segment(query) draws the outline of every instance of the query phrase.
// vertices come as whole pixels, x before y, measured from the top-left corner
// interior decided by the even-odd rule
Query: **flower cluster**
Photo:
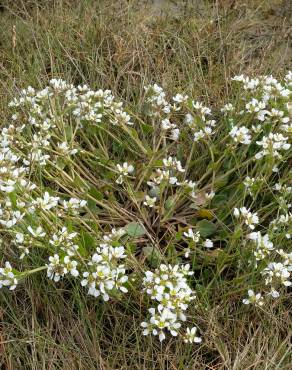
[[[14,111],[12,118],[16,123],[21,122],[22,126],[17,130],[24,134],[31,131],[32,140],[20,144],[21,148],[25,151],[26,155],[24,162],[27,166],[37,164],[44,167],[53,157],[52,153],[58,153],[58,156],[71,156],[78,153],[78,142],[74,140],[74,134],[66,135],[66,131],[60,126],[61,122],[74,122],[76,126],[71,128],[75,135],[85,125],[91,124],[96,125],[100,124],[104,120],[109,122],[114,125],[132,125],[130,116],[124,111],[122,102],[117,102],[112,94],[110,90],[101,90],[93,91],[86,85],[80,85],[76,87],[66,81],[59,79],[52,79],[47,87],[41,90],[36,90],[31,87],[21,91],[20,96],[12,100],[9,105]],[[15,128],[11,126],[10,131]],[[63,130],[64,134],[60,135]]]
[[[165,90],[156,84],[145,87],[147,97],[146,101],[150,106],[151,115],[160,119],[160,125],[163,135],[170,133],[167,137],[172,140],[178,140],[181,134],[181,130],[185,127],[190,130],[193,136],[193,140],[196,142],[205,139],[209,139],[213,132],[213,130],[216,124],[216,121],[210,118],[211,114],[211,109],[203,105],[203,103],[189,99],[188,95],[178,94],[172,97],[173,104],[167,102]],[[184,116],[184,120],[179,125],[174,117],[178,111]]]
[[[83,208],[86,206],[87,202],[86,200],[82,200],[75,198],[71,198],[67,201],[68,200],[63,200],[62,205],[64,209],[65,212],[70,213],[73,215],[75,215],[79,214],[81,208]]]
[[[287,143],[288,137],[284,137],[282,134],[278,133],[271,133],[267,136],[264,136],[261,141],[257,141],[257,145],[261,146],[262,150],[256,154],[255,159],[259,159],[267,155],[270,156],[278,158],[282,158],[280,151],[286,151],[291,148],[291,144]]]
[[[5,262],[5,266],[4,268],[0,268],[0,289],[4,286],[9,287],[10,290],[14,290],[15,289],[18,282],[17,278],[16,278],[14,272],[13,274],[12,268],[9,262]]]
[[[256,248],[254,252],[254,255],[257,261],[263,260],[264,259],[268,256],[270,255],[271,251],[275,250],[274,249],[273,243],[269,240],[269,235],[267,234],[263,236],[260,232],[252,232],[252,233],[248,235],[248,238],[254,241],[256,246]]]
[[[78,248],[79,248],[76,240],[77,233],[75,232],[69,232],[69,231],[66,226],[63,226],[61,230],[58,230],[54,233],[52,235],[49,241],[49,244],[54,247],[54,250],[60,250],[66,253],[68,257],[72,257],[72,256],[76,255]]]
[[[163,159],[163,168],[158,168],[151,176],[151,178],[149,182],[148,180],[148,185],[152,187],[154,187],[161,184],[174,185],[180,185],[179,181],[176,174],[182,173],[186,172],[185,171],[182,166],[180,161],[175,158],[171,157],[168,157]]]
[[[291,227],[292,221],[292,213],[288,212],[284,213],[286,214],[282,214],[277,217],[273,220],[271,221],[270,226],[275,233],[283,231],[285,232],[285,235],[287,239],[290,239],[292,234],[292,225]]]
[[[47,266],[47,277],[57,282],[63,277],[67,274],[70,273],[73,277],[77,277],[79,275],[79,271],[77,269],[78,262],[75,260],[71,260],[69,256],[67,255],[62,258],[58,254],[54,254],[54,255],[49,257],[49,263]]]
[[[235,119],[245,125],[246,129],[242,131],[248,134],[247,141],[241,139],[241,143],[253,144],[253,148],[259,148],[253,157],[257,161],[264,158],[264,164],[263,171],[259,171],[261,176],[253,177],[247,176],[244,181],[244,185],[248,193],[254,200],[259,196],[263,186],[272,189],[274,198],[278,204],[278,212],[266,227],[265,232],[255,231],[246,235],[246,239],[250,241],[254,258],[250,261],[252,266],[264,279],[264,283],[268,289],[267,294],[255,293],[251,288],[248,292],[248,298],[243,300],[243,303],[262,306],[266,297],[270,296],[274,298],[280,297],[280,286],[290,286],[289,253],[279,250],[274,240],[279,235],[283,235],[289,240],[291,233],[290,223],[291,193],[291,186],[284,184],[282,180],[277,183],[273,183],[270,177],[272,173],[277,173],[280,178],[281,165],[289,155],[291,147],[290,138],[290,119],[291,113],[289,100],[291,96],[291,71],[285,77],[283,82],[279,82],[272,76],[261,76],[257,78],[251,78],[243,75],[234,77],[235,81],[239,82],[246,92],[242,101],[242,110],[237,113],[233,109],[231,121]],[[252,214],[248,208],[234,208],[234,216],[245,222],[251,230],[255,230],[259,223],[257,213]],[[233,131],[229,134],[235,138],[237,130]],[[228,110],[224,113],[229,114]]]
[[[245,207],[240,207],[242,208],[234,208],[233,213],[236,218],[241,218],[248,227],[253,230],[254,228],[255,230],[255,225],[259,223],[259,219],[256,213],[249,212],[251,211]]]
[[[181,105],[185,103],[188,99],[187,95],[178,94],[172,98],[173,104],[169,103],[166,99],[166,94],[163,89],[163,88],[156,84],[153,85],[149,85],[145,87],[146,94],[147,96],[146,101],[150,106],[150,114],[160,120],[160,128],[163,135],[174,141],[178,140],[180,134],[180,130],[175,122],[171,118],[171,113],[181,110]]]
[[[208,139],[213,133],[213,129],[216,125],[216,121],[208,118],[211,114],[211,109],[205,106],[200,102],[192,101],[192,106],[194,110],[194,114],[186,114],[185,121],[189,127],[192,131],[194,136],[194,142],[197,142],[203,139]]]
[[[245,187],[245,188],[250,196],[253,197],[255,196],[257,192],[260,188],[263,182],[263,179],[259,178],[251,178],[248,176],[244,179],[243,183]]]
[[[124,234],[126,232],[122,229],[118,230],[113,229],[112,233],[103,237],[103,241],[96,249],[96,253],[93,254],[91,260],[87,265],[88,270],[83,273],[83,279],[80,285],[88,287],[88,294],[97,297],[101,295],[104,301],[108,301],[110,296],[119,291],[126,293],[128,290],[126,286],[128,279],[125,266],[121,261],[127,257],[124,246],[119,244],[115,245]]]
[[[235,142],[247,145],[255,143],[261,148],[256,154],[254,159],[258,160],[266,156],[275,160],[281,160],[284,152],[290,149],[291,145],[288,141],[288,134],[291,129],[289,114],[289,100],[291,95],[290,76],[289,72],[284,79],[284,83],[281,83],[272,76],[261,76],[257,78],[252,78],[242,75],[233,77],[233,80],[241,84],[243,88],[247,93],[243,100],[243,109],[238,112],[233,109],[227,107],[224,111],[227,115],[232,113],[231,124],[236,119],[237,124],[230,130],[230,135]],[[242,124],[244,118],[250,116],[249,120]],[[255,135],[250,135],[252,130]]]
[[[26,232],[17,232],[13,241],[16,246],[18,247],[21,252],[20,259],[22,259],[27,255],[30,253],[30,249],[33,248],[37,241],[44,238],[46,234],[41,226],[39,226],[34,229],[30,226],[28,226]]]
[[[143,334],[146,335],[151,334],[159,336],[159,340],[162,341],[166,338],[166,332],[170,332],[172,336],[177,336],[181,327],[181,322],[186,322],[186,317],[184,311],[186,311],[191,301],[196,297],[194,292],[187,283],[187,277],[193,275],[189,265],[182,266],[176,265],[174,266],[162,264],[155,272],[146,271],[143,281],[143,287],[150,299],[156,304],[148,310],[150,314],[150,318],[148,322],[142,322],[141,325],[144,329]],[[190,329],[187,333],[186,340],[190,342],[199,342],[198,338],[195,335],[195,331]]]

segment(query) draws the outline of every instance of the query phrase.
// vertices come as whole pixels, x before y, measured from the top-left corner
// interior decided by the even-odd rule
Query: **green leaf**
[[[175,198],[174,196],[170,196],[172,197],[168,197],[164,204],[164,208],[167,210],[169,210],[173,207]]]
[[[141,127],[142,127],[143,132],[146,134],[152,133],[154,130],[153,126],[148,124],[142,123]]]
[[[213,197],[215,198],[213,198],[211,203],[212,207],[216,208],[226,205],[226,204],[228,201],[228,199],[226,195],[224,194],[218,194]]]
[[[137,248],[137,244],[135,243],[128,242],[126,245],[126,248],[128,252],[129,253],[133,255],[135,254]]]
[[[162,257],[162,256],[159,250],[153,246],[149,245],[143,248],[143,253],[152,267],[156,267],[160,264]]]
[[[18,198],[16,193],[15,191],[10,193],[9,192],[9,197],[11,202],[14,207],[16,207],[17,203],[17,198]]]
[[[103,198],[103,194],[99,191],[96,189],[92,187],[89,191],[88,193],[97,200],[102,200]]]
[[[202,220],[197,223],[198,232],[199,231],[201,236],[203,237],[207,237],[213,234],[216,230],[216,225],[215,225],[211,222],[207,220]]]
[[[57,160],[57,165],[60,170],[63,170],[64,169],[66,165],[66,161],[61,157],[58,157]]]
[[[153,197],[159,198],[160,196],[160,188],[156,186],[154,186],[149,190],[149,194],[152,198]]]
[[[64,129],[67,141],[68,142],[70,142],[72,139],[73,134],[73,130],[72,130],[71,126],[65,126]]]
[[[182,239],[183,233],[184,232],[180,231],[176,233],[175,236],[175,241],[177,241],[177,242],[181,240]]]
[[[144,227],[138,223],[132,222],[128,224],[125,229],[128,235],[134,237],[138,237],[144,235],[145,235],[146,231]]]
[[[243,231],[241,226],[239,225],[238,224],[235,228],[233,235],[232,234],[233,239],[240,239],[243,235]]]
[[[227,185],[229,181],[228,176],[224,176],[226,177],[220,177],[216,179],[215,178],[214,186],[216,189],[220,189],[226,185]]]
[[[78,250],[81,255],[87,255],[89,251],[93,249],[96,245],[95,239],[87,232],[83,231],[81,231],[80,238],[80,243],[79,250]]]

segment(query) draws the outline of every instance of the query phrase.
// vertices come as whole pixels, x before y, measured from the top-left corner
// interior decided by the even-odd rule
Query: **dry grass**
[[[28,85],[43,86],[54,75],[76,83],[87,83],[92,87],[110,88],[129,103],[134,105],[142,94],[142,86],[150,82],[157,82],[169,90],[179,87],[216,106],[229,94],[228,77],[243,72],[251,74],[279,73],[290,66],[291,52],[289,45],[289,32],[291,28],[291,6],[289,1],[191,1],[165,7],[161,4],[170,2],[145,2],[141,1],[47,0],[3,0],[0,10],[0,118],[4,123],[8,116],[6,105],[17,89]],[[231,303],[238,293],[234,292],[231,297],[226,294],[225,299],[216,300],[216,287],[225,285],[220,280],[206,293],[205,304],[198,307],[197,315],[199,324],[204,330],[204,342],[201,347],[190,349],[173,340],[162,346],[154,340],[141,337],[139,325],[143,313],[130,299],[121,310],[116,302],[106,305],[88,298],[76,288],[63,283],[57,287],[38,277],[29,279],[29,283],[13,295],[0,294],[0,369],[110,369],[228,369],[232,370],[259,369],[290,369],[291,363],[289,304],[284,301],[278,306],[265,307],[262,311],[241,309]]]

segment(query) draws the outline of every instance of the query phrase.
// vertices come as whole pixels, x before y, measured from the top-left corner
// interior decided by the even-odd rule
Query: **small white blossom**
[[[36,207],[40,208],[42,210],[49,210],[57,206],[59,199],[59,197],[57,197],[49,196],[51,195],[47,192],[45,192],[43,198],[36,198],[36,200],[32,201],[32,204]]]
[[[18,281],[13,272],[10,264],[7,260],[7,262],[5,262],[5,266],[4,268],[0,268],[0,290],[3,286],[5,287],[9,287],[9,290],[13,290],[16,288]]]
[[[263,306],[264,302],[263,297],[262,298],[261,293],[254,293],[254,291],[250,289],[249,291],[248,289],[248,298],[242,300],[245,305],[253,304],[254,305]]]
[[[186,233],[185,231],[183,234],[183,235],[188,238],[197,243],[198,242],[200,238],[200,234],[199,231],[195,232],[194,234],[193,229],[189,228]]]
[[[145,202],[144,200],[143,204],[151,208],[153,208],[155,205],[157,198],[155,197],[151,197],[148,195],[145,196]]]
[[[201,343],[202,339],[196,335],[197,333],[197,327],[193,327],[191,328],[187,328],[184,337],[184,342],[187,343],[191,343],[189,344],[196,343]]]
[[[117,169],[119,174],[120,172],[120,175],[116,181],[116,183],[121,184],[123,183],[125,177],[129,175],[134,172],[134,166],[129,164],[126,162],[125,161],[122,165],[118,164],[117,165]]]
[[[234,126],[230,132],[229,134],[233,139],[236,143],[240,143],[242,144],[249,145],[251,142],[251,136],[249,130],[244,126],[240,127]]]
[[[206,239],[203,244],[204,246],[205,247],[209,249],[214,247],[214,246],[213,242],[209,239]]]
[[[255,224],[257,224],[259,223],[259,219],[257,215],[257,213],[251,213],[250,210],[245,207],[241,207],[240,209],[236,208],[234,208],[233,213],[236,218],[242,217],[242,218],[247,226],[251,229],[253,230],[255,228]]]

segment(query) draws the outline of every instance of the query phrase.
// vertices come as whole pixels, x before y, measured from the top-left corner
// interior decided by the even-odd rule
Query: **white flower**
[[[173,97],[173,101],[177,103],[182,103],[186,101],[187,101],[188,97],[187,95],[177,94]]]
[[[257,145],[261,146],[262,150],[255,155],[255,158],[258,159],[268,155],[273,157],[280,158],[283,156],[279,152],[283,150],[287,151],[291,146],[291,144],[287,143],[288,138],[283,136],[282,134],[274,133],[276,134],[271,133],[270,132],[268,136],[264,136],[261,141],[256,141]]]
[[[253,230],[255,227],[254,225],[259,223],[259,217],[258,219],[257,213],[251,213],[250,210],[245,207],[241,207],[240,209],[236,208],[234,208],[233,213],[236,218],[242,217],[242,218],[247,226],[251,229]]]
[[[33,237],[37,238],[41,238],[45,236],[46,234],[43,230],[41,226],[37,227],[36,230],[33,230],[31,226],[28,226],[27,230],[28,230]]]
[[[79,210],[84,207],[86,206],[87,202],[86,200],[82,200],[75,198],[70,198],[69,201],[64,200],[62,203],[63,206],[65,210],[71,212],[75,215],[77,215]]]
[[[224,106],[221,110],[221,112],[226,113],[226,112],[230,112],[234,111],[234,106],[230,103],[229,103],[225,105]]]
[[[184,171],[185,173],[185,169],[183,169],[180,161],[170,156],[168,158],[164,158],[163,161],[164,166],[167,168],[171,168],[183,173]]]
[[[151,208],[153,208],[156,202],[157,198],[155,197],[151,197],[148,195],[145,196],[145,202],[144,200],[143,204]]]
[[[201,139],[208,138],[212,133],[212,129],[209,127],[205,127],[204,130],[199,130],[199,131],[194,133],[194,142],[197,142],[201,140]]]
[[[214,198],[215,194],[215,192],[214,191],[210,191],[210,192],[205,194],[205,195],[208,200],[212,200]]]
[[[72,276],[77,277],[79,275],[79,271],[77,269],[77,265],[78,265],[77,261],[73,260],[70,259],[70,255],[69,257],[68,255],[64,257],[64,263],[67,269],[70,273]]]
[[[214,246],[213,242],[209,239],[206,239],[203,244],[204,246],[205,247],[209,249],[209,248],[213,248]]]
[[[254,291],[250,289],[249,291],[248,289],[248,298],[242,300],[245,305],[252,304],[256,305],[261,306],[264,304],[264,301],[260,293],[255,294]]]
[[[273,285],[279,283],[284,285],[285,286],[290,286],[292,285],[291,281],[289,281],[290,276],[290,272],[286,266],[284,264],[275,262],[271,262],[263,271],[262,273],[265,277],[266,275],[265,281],[266,285],[269,284]]]
[[[42,210],[49,210],[52,208],[57,206],[59,199],[59,197],[57,197],[49,196],[51,195],[47,192],[45,192],[43,198],[37,198],[36,200],[32,201],[32,204],[36,206]]]
[[[192,240],[197,243],[199,241],[200,235],[199,231],[198,231],[194,233],[192,229],[190,228],[189,228],[186,233],[185,231],[183,234],[184,236],[191,239]]]
[[[273,288],[271,288],[271,291],[266,295],[269,295],[273,297],[274,298],[279,298],[280,294],[280,293]]]
[[[64,251],[69,256],[74,256],[76,253],[79,247],[78,246],[74,240],[77,234],[78,233],[74,232],[70,233],[67,228],[63,225],[62,229],[53,234],[49,242],[52,246],[57,247]]]
[[[194,117],[189,113],[187,113],[185,117],[185,122],[190,125],[194,122]]]
[[[62,277],[68,272],[60,260],[60,258],[58,254],[54,254],[54,255],[49,257],[49,262],[50,262],[47,266],[47,275],[49,279],[56,281],[54,282],[58,282],[60,279]]]
[[[197,101],[197,102],[192,101],[193,108],[197,111],[196,113],[200,114],[202,119],[204,120],[206,119],[205,116],[211,114],[211,110],[210,108],[205,106],[200,102]]]
[[[281,249],[276,252],[283,258],[283,265],[286,266],[288,271],[291,272],[292,272],[292,252],[288,253],[284,252],[283,249]]]
[[[162,130],[166,131],[167,130],[172,129],[170,128],[175,128],[176,126],[176,125],[171,123],[169,119],[164,119],[163,121],[162,119],[161,126]]]
[[[116,113],[115,119],[110,121],[115,125],[120,124],[133,125],[133,123],[131,121],[131,117],[127,113],[123,111],[117,110]]]
[[[0,224],[6,227],[7,228],[11,228],[22,220],[25,215],[25,213],[20,213],[22,212],[18,211],[11,210],[10,206],[7,204],[6,203],[7,208],[3,210],[1,208],[1,204],[0,207],[0,217],[2,217],[0,220]]]
[[[197,327],[193,327],[191,328],[187,328],[184,337],[184,342],[187,343],[201,343],[202,339],[200,337],[196,336],[197,331]]]
[[[246,90],[256,90],[258,86],[260,83],[259,79],[252,79],[248,77],[243,75],[239,75],[232,78],[232,80],[237,81],[243,83],[243,88]]]
[[[254,112],[259,112],[265,108],[266,106],[265,102],[258,101],[257,99],[253,98],[252,99],[248,104],[247,102],[246,106],[247,112],[253,113]]]
[[[118,173],[120,173],[120,175],[116,181],[116,183],[121,184],[123,183],[125,177],[134,172],[134,166],[129,164],[126,162],[125,161],[122,165],[118,164],[117,164],[116,168],[117,166]]]
[[[79,150],[70,148],[67,142],[61,142],[63,143],[58,143],[58,148],[59,152],[60,152],[64,155],[73,155],[77,153],[78,151]]]
[[[122,264],[120,260],[126,258],[125,250],[123,246],[113,246],[109,243],[114,238],[118,239],[122,234],[121,231],[113,230],[109,237],[107,235],[106,240],[109,242],[102,243],[96,249],[96,253],[92,254],[91,260],[88,264],[88,271],[83,272],[83,279],[80,285],[88,287],[88,294],[97,297],[101,295],[104,301],[109,301],[112,289],[119,290],[124,293],[128,291],[125,285],[128,279],[124,265]],[[104,241],[105,237],[103,237]]]
[[[269,239],[268,233],[267,235],[262,236],[260,232],[253,232],[246,237],[256,242],[256,250],[254,251],[254,255],[256,258],[256,260],[261,260],[268,256],[274,249],[273,244]]]
[[[7,262],[5,262],[5,266],[4,268],[0,268],[0,289],[4,286],[9,287],[9,290],[13,290],[16,288],[18,281],[13,272],[10,264],[7,260]]]
[[[122,173],[123,175],[127,175],[133,172],[134,171],[134,167],[131,165],[130,165],[126,162],[125,161],[122,165],[118,164],[117,166],[118,172]]]
[[[241,217],[240,216],[240,212],[239,209],[235,207],[233,211],[234,216],[237,218]]]
[[[169,138],[172,140],[177,141],[179,137],[180,133],[180,130],[177,128],[175,128],[171,130],[171,134]]]
[[[251,142],[251,136],[249,130],[244,126],[240,127],[234,126],[230,132],[229,135],[233,138],[236,143],[240,143],[242,144],[249,145]]]
[[[61,79],[51,79],[50,82],[51,87],[56,90],[61,91],[63,91],[70,87],[67,83],[67,82]]]

